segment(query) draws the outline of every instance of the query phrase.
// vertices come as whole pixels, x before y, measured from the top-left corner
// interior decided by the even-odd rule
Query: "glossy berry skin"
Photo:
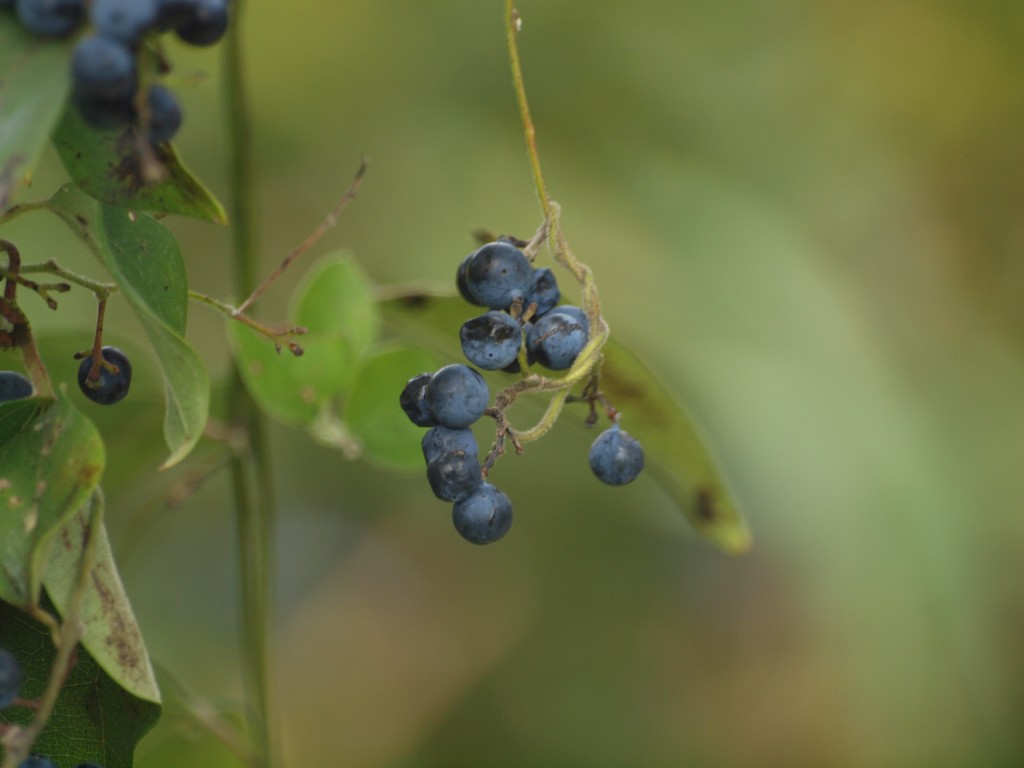
[[[430,427],[435,425],[436,423],[427,408],[424,397],[426,385],[434,375],[431,373],[422,373],[410,379],[404,387],[399,399],[400,405],[414,425],[422,427]]]
[[[102,37],[118,41],[130,47],[135,47],[147,31],[157,26],[160,0],[93,0],[89,12],[89,17],[93,26]]]
[[[497,310],[508,310],[515,299],[525,299],[532,281],[533,269],[523,252],[509,243],[502,241],[497,241],[483,246],[471,254],[465,266],[465,279],[467,291],[475,303]]]
[[[33,393],[33,388],[30,380],[20,373],[13,371],[0,371],[0,402],[17,400],[31,397]]]
[[[462,537],[474,544],[487,544],[496,541],[506,534],[512,523],[512,504],[505,494],[489,483],[484,482],[471,494],[453,505],[453,522],[456,529]]]
[[[459,450],[454,450],[442,454],[427,464],[427,478],[433,492],[438,499],[454,502],[461,501],[475,491],[482,483],[481,467],[476,455]]]
[[[556,307],[561,297],[556,278],[553,272],[547,267],[533,270],[530,287],[524,302],[524,309],[530,305],[535,303],[534,319],[541,317]]]
[[[5,649],[0,648],[0,710],[9,706],[18,698],[23,681],[23,674],[20,666],[15,656]]]
[[[490,311],[483,315],[466,321],[460,329],[460,340],[463,353],[470,362],[485,370],[496,370],[504,368],[516,360],[522,343],[523,335],[522,326],[507,313],[495,311]]]
[[[482,376],[472,368],[459,364],[453,364],[444,367],[437,371],[425,387],[424,398],[427,409],[437,425],[458,429],[468,427],[481,417],[489,402],[489,390]]]
[[[599,435],[590,448],[589,455],[590,467],[599,480],[609,485],[618,486],[632,482],[640,473],[644,466],[644,452],[639,442],[616,424]]]
[[[191,11],[185,19],[175,27],[175,31],[179,38],[185,42],[197,46],[207,46],[218,42],[226,33],[229,23],[228,4],[227,0],[195,0]]]
[[[78,383],[84,395],[91,400],[102,405],[112,405],[123,399],[128,394],[131,378],[132,370],[130,362],[121,351],[114,347],[106,346],[101,349],[101,355],[105,360],[118,368],[116,374],[101,366],[98,387],[94,388],[87,381],[87,377],[92,367],[92,357],[86,357],[81,362],[78,373]]]
[[[183,120],[180,105],[171,90],[159,84],[154,84],[147,90],[147,103],[149,111],[149,123],[147,136],[150,143],[154,145],[160,144],[171,140],[180,128]]]
[[[84,16],[84,0],[16,0],[15,9],[19,20],[25,28],[39,37],[54,38],[66,37],[77,29]]]
[[[130,102],[135,90],[137,81],[135,57],[129,48],[115,40],[97,34],[79,39],[72,54],[71,73],[74,90],[77,96],[104,100]]]
[[[579,320],[568,314],[554,310],[537,321],[530,330],[527,339],[528,350],[535,356],[537,362],[552,370],[565,370],[571,367],[576,358],[587,342],[587,329]]]
[[[457,429],[451,429],[437,426],[428,430],[422,439],[421,446],[425,460],[428,464],[446,453],[457,451],[473,456],[478,455],[478,446],[473,432],[469,428]]]
[[[37,755],[32,755],[21,762],[19,768],[56,768],[55,764],[52,761],[45,757]]]

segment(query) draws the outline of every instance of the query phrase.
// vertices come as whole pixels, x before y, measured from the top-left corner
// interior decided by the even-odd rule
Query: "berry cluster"
[[[529,367],[535,363],[554,371],[570,370],[590,340],[590,325],[586,313],[579,307],[559,304],[561,294],[554,273],[548,268],[534,268],[522,249],[509,240],[497,240],[481,247],[462,260],[455,277],[459,294],[471,304],[488,308],[487,312],[463,323],[459,335],[463,353],[470,362],[484,370],[528,374]],[[482,374],[464,364],[451,364],[433,373],[422,373],[409,380],[400,395],[400,406],[415,425],[430,428],[422,440],[428,482],[437,498],[453,502],[453,521],[460,535],[476,544],[492,543],[505,534],[512,523],[512,506],[507,496],[485,480],[488,470],[502,450],[498,441],[482,467],[479,461],[477,442],[469,427],[487,412],[502,423],[504,417],[497,408],[488,410],[490,395]],[[588,459],[595,476],[609,485],[623,485],[635,479],[645,465],[641,444],[620,428],[615,415],[616,423],[593,442]]]
[[[75,33],[86,20],[92,31],[77,42],[72,57],[71,72],[73,84],[72,100],[85,121],[99,129],[120,129],[134,124],[141,127],[144,136],[154,145],[169,141],[182,125],[182,113],[177,100],[169,89],[158,83],[147,83],[141,90],[138,61],[143,42],[148,35],[173,30],[180,39],[193,45],[204,46],[217,42],[227,30],[229,0],[91,0],[0,0],[0,8],[12,6],[22,25],[33,34],[47,38],[63,38]]]

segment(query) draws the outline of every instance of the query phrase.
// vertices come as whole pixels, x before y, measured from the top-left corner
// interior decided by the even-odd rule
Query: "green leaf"
[[[331,397],[347,389],[351,380],[355,362],[347,338],[341,333],[310,334],[297,338],[304,351],[300,357],[285,351],[277,352],[271,340],[237,321],[228,319],[228,332],[244,383],[262,410],[284,423],[303,426],[314,420]]]
[[[398,404],[399,395],[406,381],[415,375],[438,368],[435,358],[422,350],[409,347],[397,347],[383,350],[369,358],[359,373],[345,407],[345,422],[350,430],[361,442],[367,458],[388,467],[402,469],[421,469],[423,462],[420,443],[424,430],[413,425]]]
[[[613,338],[605,345],[601,385],[615,407],[624,413],[623,427],[644,445],[647,467],[699,533],[726,551],[736,553],[747,551],[751,542],[749,528],[729,489],[708,441],[694,418],[658,380],[654,374],[620,342]],[[381,304],[384,321],[404,338],[451,356],[456,354],[457,329],[473,311],[460,298],[428,292],[410,290],[403,291]]]
[[[154,349],[163,373],[166,405],[163,436],[171,452],[163,467],[171,466],[185,457],[202,435],[209,409],[209,380],[201,360],[183,337],[187,304],[187,283],[180,250],[168,229],[147,214],[130,212],[102,204],[84,194],[72,184],[61,189],[49,202],[49,207],[67,223],[101,259],[133,308]]]
[[[380,320],[371,284],[358,264],[349,256],[334,254],[323,259],[311,269],[303,285],[296,293],[296,319],[298,324],[307,328],[310,334],[340,334],[347,338],[353,354],[358,358],[366,354],[377,338]]]
[[[96,129],[83,122],[76,109],[68,106],[53,135],[53,143],[69,175],[88,194],[111,206],[167,214],[176,214],[221,224],[227,223],[227,215],[220,203],[182,164],[174,148],[167,143],[154,149],[154,170],[163,175],[162,181],[147,181],[147,168],[134,130],[106,131]]]
[[[66,42],[46,41],[30,34],[17,22],[12,12],[0,13],[0,213],[8,209],[17,186],[31,174],[56,122],[59,118],[70,87],[69,69],[70,45]]]
[[[57,401],[38,399],[0,404],[0,511],[0,599],[15,605],[33,605],[38,598],[46,566],[57,532],[83,505],[97,486],[105,466],[105,455],[102,440],[91,422],[74,409],[67,399],[60,397]]]
[[[95,534],[93,562],[88,584],[79,607],[79,615],[83,628],[82,643],[111,679],[135,697],[160,704],[160,695],[144,642],[114,562],[105,527],[101,523]],[[45,575],[44,586],[59,611],[64,615],[81,572],[81,559],[89,531],[87,507],[72,517],[60,532],[60,546],[54,547]]]
[[[34,745],[33,752],[47,756],[63,767],[92,762],[110,768],[131,768],[136,744],[159,718],[160,705],[131,695],[110,678],[86,650],[79,649],[77,660],[62,690],[48,724]],[[26,677],[22,698],[36,698],[41,695],[55,657],[48,630],[10,605],[0,602],[0,646],[7,648],[18,658]],[[23,707],[11,707],[0,713],[0,722],[26,724],[31,717],[31,711]]]

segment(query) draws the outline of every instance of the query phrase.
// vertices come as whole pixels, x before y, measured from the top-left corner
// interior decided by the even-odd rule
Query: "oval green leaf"
[[[625,428],[644,445],[647,464],[652,474],[668,493],[697,532],[727,552],[738,553],[748,550],[752,541],[749,528],[724,478],[709,442],[691,414],[642,362],[613,337],[605,344],[601,385],[615,406],[626,413]],[[458,297],[414,289],[400,289],[380,303],[385,323],[404,339],[438,350],[450,357],[457,354],[457,330],[473,310]]]
[[[438,368],[436,358],[420,349],[409,347],[385,348],[369,358],[359,373],[345,407],[345,423],[362,444],[365,456],[370,460],[387,467],[407,470],[422,469],[423,461],[420,445],[423,429],[412,424],[399,406],[398,399],[405,382],[418,374]]]
[[[69,72],[70,45],[66,42],[45,41],[29,33],[15,20],[13,12],[0,13],[0,213],[9,209],[15,190],[22,181],[30,176],[49,137],[62,112],[70,85]]]
[[[166,404],[163,435],[171,453],[162,466],[171,466],[185,457],[202,435],[209,411],[209,379],[201,360],[184,338],[187,303],[187,283],[180,250],[168,229],[147,214],[131,212],[105,205],[86,195],[73,185],[66,185],[49,202],[49,207],[67,223],[100,258],[131,305],[154,349],[163,374]]]
[[[64,166],[77,185],[99,201],[115,207],[149,211],[160,214],[175,214],[220,224],[228,223],[226,212],[213,195],[185,168],[172,145],[160,145],[149,156],[152,162],[147,166],[134,130],[109,131],[96,129],[85,123],[70,105],[65,111],[53,135],[53,143]],[[156,174],[160,180],[152,181],[150,174]]]

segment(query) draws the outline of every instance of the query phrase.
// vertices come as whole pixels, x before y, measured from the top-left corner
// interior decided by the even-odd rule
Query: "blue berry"
[[[465,498],[475,491],[482,483],[481,467],[475,453],[470,453],[460,450],[453,450],[442,454],[428,463],[427,468],[428,481],[435,496],[442,500],[456,502]]]
[[[473,432],[469,428],[456,429],[437,426],[428,430],[422,438],[421,445],[425,461],[429,463],[446,453],[458,451],[474,456],[478,454],[478,446]]]
[[[145,33],[156,26],[158,18],[159,4],[158,0],[93,0],[89,13],[90,21],[99,34],[132,47],[136,46]]]
[[[497,241],[483,246],[470,255],[465,267],[465,280],[467,290],[474,302],[492,309],[507,310],[516,299],[525,299],[531,284],[533,269],[523,252],[509,243],[502,241]]]
[[[0,371],[0,402],[16,400],[31,397],[33,393],[33,388],[30,380],[20,373],[13,371]]]
[[[33,755],[22,761],[19,768],[56,768],[55,764],[45,756]]]
[[[121,351],[113,347],[106,346],[101,349],[102,358],[117,368],[117,374],[101,366],[98,383],[88,382],[87,377],[92,368],[93,360],[91,356],[84,358],[80,365],[78,373],[78,382],[81,390],[86,397],[101,405],[109,405],[117,403],[127,395],[130,385],[132,370],[130,362]]]
[[[436,423],[427,408],[424,397],[426,385],[434,375],[431,373],[422,373],[412,378],[408,381],[400,395],[400,405],[414,425],[424,427],[430,427],[435,425]]]
[[[490,311],[481,316],[465,321],[460,330],[460,339],[463,353],[470,362],[485,370],[495,370],[504,368],[516,360],[522,343],[523,335],[522,325],[504,312]]]
[[[170,141],[180,128],[182,123],[182,113],[178,101],[170,90],[164,86],[156,84],[149,87],[147,94],[147,103],[149,111],[148,139],[151,144],[155,145]]]
[[[18,698],[23,681],[23,674],[20,666],[14,655],[5,649],[0,648],[0,710],[8,707]]]
[[[531,304],[535,304],[534,318],[538,318],[550,311],[558,304],[561,296],[554,273],[548,268],[540,268],[533,271],[530,287],[524,303],[524,308]]]
[[[461,297],[469,303],[482,306],[473,296],[469,291],[466,281],[466,268],[473,253],[464,258],[457,268],[456,275],[456,286]]]
[[[205,46],[214,44],[221,39],[226,32],[229,24],[228,5],[227,0],[195,0],[191,11],[184,20],[176,26],[175,31],[179,38],[185,42],[197,46]]]
[[[644,453],[642,447],[638,441],[615,424],[597,437],[589,450],[589,464],[595,475],[604,483],[615,486],[622,485],[632,482],[644,468]]]
[[[73,86],[77,96],[112,102],[122,102],[129,104],[135,91],[137,78],[135,57],[126,45],[104,36],[95,35],[82,38],[76,43],[72,56],[71,71]]]
[[[453,523],[459,534],[469,541],[476,544],[486,544],[496,541],[506,534],[512,524],[512,506],[508,496],[489,483],[484,482],[472,493],[453,505]]]
[[[84,15],[84,0],[16,0],[15,5],[16,12],[22,25],[32,33],[41,37],[56,38],[64,37],[72,33],[79,25]]]
[[[483,377],[473,369],[461,364],[454,364],[443,367],[435,373],[425,387],[424,398],[429,413],[438,425],[456,429],[467,427],[481,417],[489,402],[489,391]]]
[[[555,311],[559,313],[567,315],[575,320],[582,325],[586,333],[589,335],[589,321],[585,312],[582,308],[572,305],[559,305]]]
[[[554,311],[537,320],[527,335],[527,345],[529,350],[540,364],[552,370],[565,370],[571,367],[576,358],[587,342],[587,328],[571,315],[558,311]]]

